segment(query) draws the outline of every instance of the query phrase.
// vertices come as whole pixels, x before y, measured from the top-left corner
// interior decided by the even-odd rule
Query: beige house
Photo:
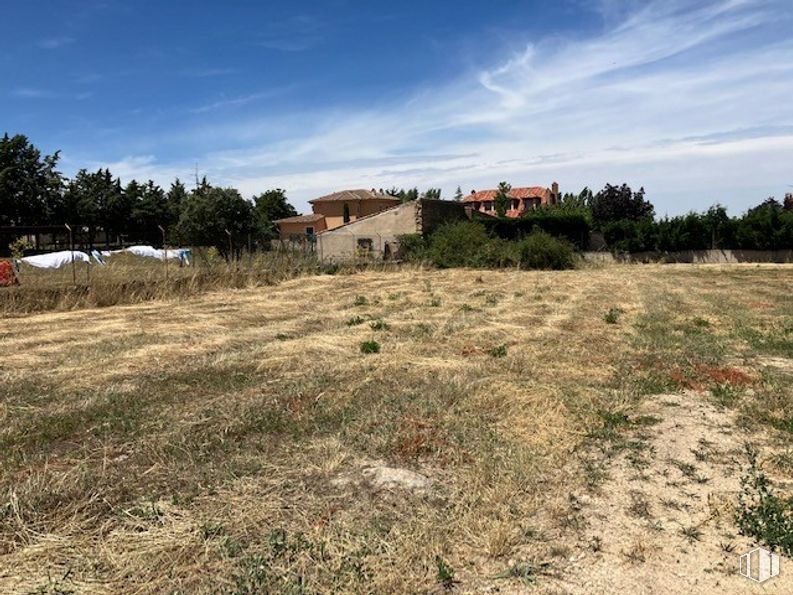
[[[346,190],[334,193],[309,201],[312,206],[313,214],[295,216],[275,221],[278,226],[281,240],[300,241],[306,238],[314,239],[318,233],[336,228],[359,219],[401,204],[400,199],[390,196],[382,191],[360,189],[356,190]]]
[[[427,235],[443,223],[466,219],[470,216],[462,202],[427,199],[420,199],[411,202],[401,203],[376,213],[362,216],[355,220],[321,233],[317,236],[316,252],[320,259],[334,261],[364,258],[394,258],[399,256],[399,236],[413,234]]]

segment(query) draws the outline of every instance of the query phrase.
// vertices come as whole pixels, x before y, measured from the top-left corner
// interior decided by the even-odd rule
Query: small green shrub
[[[424,238],[421,234],[404,234],[397,237],[398,245],[398,250],[397,255],[399,259],[411,262],[421,261],[427,258],[427,244]]]
[[[354,316],[346,321],[346,325],[349,326],[354,326],[362,324],[362,323],[366,321],[360,316]]]
[[[741,481],[742,486],[736,518],[741,534],[758,540],[773,549],[779,549],[786,556],[793,556],[793,498],[784,498],[774,493],[770,482],[757,462],[757,452],[752,448],[747,448],[750,468]]]
[[[428,306],[433,307],[440,307],[441,305],[441,299],[437,297],[433,297],[428,303]]]
[[[370,341],[365,341],[360,344],[360,349],[361,353],[367,354],[380,353],[380,344],[377,342],[372,340]]]
[[[289,335],[282,333],[278,333],[275,337],[276,340],[281,341],[285,341],[290,339]]]
[[[390,326],[385,322],[381,318],[370,323],[371,329],[377,331],[382,331],[389,330]]]
[[[573,246],[567,241],[556,238],[545,232],[537,229],[523,238],[517,245],[520,267],[526,269],[560,270],[573,268],[575,263]]]
[[[369,304],[369,301],[366,297],[361,295],[357,295],[354,300],[353,303],[354,306],[364,306]]]
[[[435,559],[437,570],[437,580],[444,588],[448,590],[452,588],[454,584],[454,577],[455,573],[452,567],[448,563],[444,561],[442,557],[438,555]]]
[[[488,353],[491,356],[495,358],[501,358],[506,357],[507,353],[507,348],[504,344],[491,349]]]
[[[618,322],[619,318],[623,311],[619,308],[612,307],[608,311],[604,316],[604,321],[609,324],[615,324]]]

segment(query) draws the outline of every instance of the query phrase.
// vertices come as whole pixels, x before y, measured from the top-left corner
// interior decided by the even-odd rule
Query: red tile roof
[[[320,197],[308,202],[311,204],[318,202],[337,201],[346,201],[369,200],[377,199],[378,200],[390,200],[396,203],[401,202],[400,199],[379,191],[362,189],[356,189],[354,190],[344,190]]]
[[[507,196],[510,198],[520,199],[531,198],[540,198],[545,202],[550,202],[551,198],[551,189],[538,186],[528,187],[512,188]],[[471,193],[463,198],[463,202],[477,202],[490,201],[494,200],[498,192],[498,189],[491,189]]]
[[[320,214],[309,214],[305,215],[300,215],[277,220],[274,221],[274,223],[309,223],[318,221],[324,219],[325,216]]]

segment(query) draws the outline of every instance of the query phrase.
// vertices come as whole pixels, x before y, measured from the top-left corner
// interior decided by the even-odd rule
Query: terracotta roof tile
[[[362,189],[356,189],[354,190],[344,190],[320,197],[308,202],[311,204],[318,202],[339,201],[372,200],[372,199],[387,200],[392,200],[399,203],[401,200],[388,194],[377,191]]]
[[[512,188],[508,194],[509,198],[523,199],[528,198],[540,198],[550,202],[551,196],[551,189],[538,186],[533,187],[528,187]],[[496,189],[478,191],[468,195],[463,198],[463,202],[478,202],[494,200],[499,190]]]
[[[305,215],[300,215],[277,220],[273,221],[276,223],[306,223],[315,222],[324,219],[324,215],[318,214],[309,214]]]

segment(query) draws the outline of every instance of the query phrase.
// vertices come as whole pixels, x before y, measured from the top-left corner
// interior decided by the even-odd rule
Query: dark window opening
[[[345,203],[343,206],[343,222],[345,223],[349,223],[350,221],[350,212],[348,204]]]

